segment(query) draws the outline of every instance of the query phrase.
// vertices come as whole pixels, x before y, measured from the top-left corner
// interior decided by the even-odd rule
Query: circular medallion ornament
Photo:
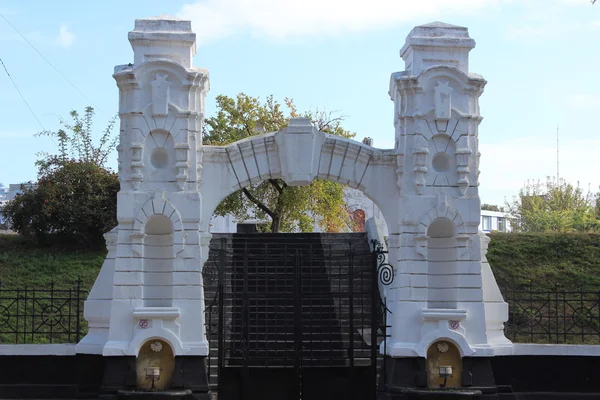
[[[41,315],[42,324],[49,326],[55,326],[61,322],[62,318],[62,314],[61,309],[53,305],[51,305],[43,308]]]
[[[449,326],[451,330],[457,330],[460,326],[460,322],[458,321],[449,321]]]
[[[144,329],[148,328],[148,326],[149,324],[147,319],[140,319],[138,323],[139,328]]]

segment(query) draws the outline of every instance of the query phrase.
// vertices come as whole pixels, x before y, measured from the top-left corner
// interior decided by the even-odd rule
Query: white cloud
[[[54,39],[54,44],[58,46],[67,48],[71,46],[77,36],[69,30],[67,25],[64,24],[60,26],[58,35]]]
[[[302,36],[337,35],[347,32],[362,31],[384,27],[407,21],[425,22],[443,17],[447,23],[452,14],[468,14],[507,0],[422,0],[418,1],[408,0],[372,0],[368,2],[353,0],[200,0],[184,5],[178,16],[192,20],[199,42],[205,42],[240,33],[250,33],[254,35],[278,39]]]
[[[480,144],[481,157],[480,194],[483,202],[502,205],[505,198],[511,200],[527,180],[545,180],[548,176],[555,177],[557,168],[556,137],[551,134],[547,137],[532,137],[516,139],[494,144]],[[590,168],[600,156],[600,139],[576,140],[563,138],[560,144],[560,177],[573,184],[579,183],[587,191],[589,183],[593,192],[598,190],[600,179],[595,168]]]

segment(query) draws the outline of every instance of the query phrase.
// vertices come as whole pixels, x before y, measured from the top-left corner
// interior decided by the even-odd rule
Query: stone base
[[[463,358],[462,388],[455,389],[427,388],[426,359],[421,357],[409,358],[397,358],[385,357],[386,368],[385,381],[379,384],[385,389],[382,399],[390,400],[395,399],[471,399],[475,398],[480,399],[497,398],[497,389],[491,364],[489,358]]]
[[[468,389],[458,390],[426,389],[414,389],[404,388],[396,394],[386,398],[393,399],[401,398],[412,399],[421,399],[434,400],[441,399],[458,400],[481,399],[483,393],[479,390],[472,390]]]
[[[188,398],[192,397],[199,400],[210,400],[210,387],[208,381],[207,369],[205,356],[179,356],[175,358],[175,368],[172,389],[179,391],[186,389],[190,391]],[[122,357],[105,357],[105,366],[104,375],[100,391],[100,397],[113,400],[119,398],[117,393],[125,393],[122,391],[127,391],[131,393],[135,392],[136,386],[136,358],[131,356],[124,356]],[[151,393],[149,392],[136,392],[139,393]]]
[[[104,358],[99,355],[87,355],[80,354],[76,355],[0,355],[0,399],[23,398],[95,398],[98,394],[104,368]]]
[[[484,399],[521,400],[559,399],[566,400],[600,398],[600,389],[596,376],[600,366],[600,356],[591,356],[522,355],[518,356],[473,357],[463,358],[462,388],[456,391],[427,388],[427,377],[424,358],[396,358],[386,357],[386,381],[380,383],[380,388],[385,388],[379,400],[418,399]]]
[[[151,391],[129,390],[121,390],[117,391],[117,398],[120,400],[182,400],[191,396],[192,396],[192,391],[188,389],[169,389],[171,390],[157,391]]]

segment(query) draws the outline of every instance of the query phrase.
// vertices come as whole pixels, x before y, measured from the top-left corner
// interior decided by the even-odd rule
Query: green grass
[[[532,283],[538,288],[543,290],[558,287],[565,290],[600,290],[600,234],[519,234],[493,233],[487,256],[500,287],[516,287]],[[81,250],[60,246],[40,247],[17,235],[0,234],[0,280],[4,287],[37,287],[48,286],[54,280],[56,287],[67,288],[72,287],[81,276],[83,289],[90,289],[93,284],[105,257],[107,251],[89,250]]]
[[[537,291],[553,290],[557,289],[567,291],[600,291],[600,234],[511,234],[493,233],[487,256],[501,290],[533,287]],[[73,288],[80,276],[83,290],[91,289],[106,255],[106,251],[95,251],[59,246],[40,247],[17,235],[0,235],[0,281],[4,290],[30,288],[47,289],[53,281],[56,288],[67,289]],[[520,316],[529,322],[528,311],[513,307],[511,312],[514,318]],[[14,343],[14,336],[0,334],[0,343]],[[40,334],[31,340],[36,343],[44,343],[48,341],[48,335]],[[566,339],[571,343],[582,343],[577,337]],[[539,340],[523,337],[524,342]],[[539,337],[540,342],[546,342],[546,337]],[[588,343],[598,344],[595,338]],[[3,317],[0,308],[0,326]],[[82,321],[82,329],[86,327],[85,321]]]
[[[596,291],[600,289],[600,234],[555,234],[551,233],[535,234],[492,233],[487,257],[500,287],[518,287],[533,284],[537,291],[557,288],[568,291]]]
[[[16,288],[40,288],[49,287],[53,280],[56,288],[70,288],[75,287],[78,277],[82,279],[82,288],[89,290],[94,282],[106,255],[106,251],[81,251],[66,247],[38,247],[30,241],[17,235],[0,234],[0,281],[5,289]]]

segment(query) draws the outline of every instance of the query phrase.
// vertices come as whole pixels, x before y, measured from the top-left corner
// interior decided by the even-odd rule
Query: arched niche
[[[431,344],[427,351],[426,361],[427,381],[428,387],[433,388],[438,388],[442,387],[449,388],[457,388],[461,387],[463,364],[460,352],[456,345],[449,340],[442,339]],[[452,367],[452,375],[445,378],[440,376],[440,367]]]
[[[173,265],[174,261],[173,242],[173,223],[166,215],[151,215],[145,225],[144,234],[143,286],[144,306],[149,307],[168,307],[172,306]]]
[[[167,341],[157,338],[146,341],[140,348],[136,361],[136,385],[138,389],[145,390],[152,390],[152,380],[147,376],[148,372],[148,368],[159,368],[160,373],[159,378],[154,380],[154,390],[164,390],[172,388],[173,375],[175,367],[175,361],[173,349]]]
[[[148,182],[174,182],[177,174],[176,167],[176,160],[173,136],[167,131],[160,129],[156,129],[151,132],[145,137],[144,150],[144,165],[148,167],[144,169],[145,175],[144,180]]]
[[[436,218],[429,226],[427,231],[428,241],[427,239],[428,285],[428,308],[457,309],[456,276],[456,227],[453,221],[446,218]]]

